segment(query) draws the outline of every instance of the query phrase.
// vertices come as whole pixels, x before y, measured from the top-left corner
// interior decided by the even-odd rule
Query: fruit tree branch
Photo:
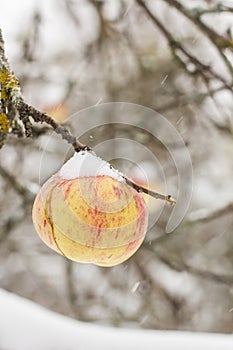
[[[89,146],[84,145],[64,126],[59,124],[47,114],[40,111],[26,103],[23,98],[21,92],[20,85],[18,80],[11,70],[5,52],[1,28],[0,30],[0,98],[0,146],[4,145],[5,137],[6,135],[16,133],[21,137],[25,136],[28,137],[32,137],[33,133],[33,126],[31,122],[31,118],[36,123],[45,123],[51,126],[56,133],[61,135],[61,137],[71,144],[76,152],[83,150],[92,150]],[[175,200],[169,195],[163,195],[152,191],[138,185],[128,178],[124,177],[127,184],[139,192],[145,193],[157,199],[165,200],[170,204],[174,204]],[[21,131],[21,124],[23,124],[23,134]],[[14,130],[20,130],[18,133]]]
[[[57,134],[59,134],[70,144],[74,147],[75,151],[86,150],[90,148],[80,143],[75,136],[72,135],[67,128],[59,124],[52,118],[45,113],[39,111],[25,102],[22,96],[19,81],[10,69],[9,63],[5,54],[4,45],[1,29],[0,30],[0,79],[1,89],[0,114],[0,134],[12,134],[16,123],[20,125],[20,120],[23,124],[25,137],[32,137],[32,126],[30,118],[36,123],[43,122],[51,126]],[[13,117],[9,117],[11,113]],[[15,113],[12,113],[13,109]]]

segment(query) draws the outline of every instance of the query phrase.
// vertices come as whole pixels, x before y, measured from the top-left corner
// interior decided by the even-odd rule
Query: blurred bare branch
[[[206,14],[220,13],[225,12],[233,12],[233,8],[229,6],[223,4],[223,3],[219,3],[209,8],[202,8],[198,7],[193,9],[193,18],[194,16],[198,17],[202,16]]]
[[[35,194],[31,192],[28,188],[24,187],[17,179],[16,176],[15,176],[11,174],[4,168],[0,165],[0,174],[4,180],[9,182],[10,186],[12,186],[17,193],[22,197],[25,202],[30,201],[35,197]]]
[[[160,112],[161,113],[174,108],[178,108],[189,104],[195,104],[199,105],[209,96],[213,97],[216,93],[225,89],[225,85],[216,89],[208,90],[208,92],[199,93],[188,95],[182,96],[174,99],[174,101],[168,102],[163,105],[158,105],[160,106],[156,107],[156,111]]]
[[[169,267],[169,268],[178,272],[187,272],[194,276],[213,282],[231,286],[233,283],[233,275],[225,275],[217,274],[207,270],[203,270],[194,266],[191,266],[182,261],[176,262],[172,261],[166,254],[159,251],[156,248],[154,249],[150,247],[152,246],[146,245],[146,249],[152,250],[160,261]]]
[[[233,49],[233,41],[228,38],[221,35],[204,23],[201,17],[203,13],[204,15],[205,9],[204,12],[199,8],[195,11],[190,10],[186,7],[176,0],[163,0],[171,6],[175,8],[200,28],[201,31],[206,35],[207,35],[218,51],[226,65],[232,77],[233,74],[233,68],[231,63],[228,59],[224,51],[225,48]],[[219,6],[215,6],[215,14],[218,7],[218,13],[222,13],[220,3]],[[232,12],[232,8],[226,6],[225,9],[228,9],[228,12]],[[232,83],[232,78],[231,81]]]
[[[213,211],[207,211],[207,210],[203,213],[204,212],[198,213],[200,212],[194,213],[189,217],[189,219],[185,220],[185,225],[190,224],[200,223],[204,223],[217,219],[221,218],[221,217],[232,213],[233,211],[233,203],[230,203],[226,205],[225,206]]]
[[[174,57],[185,70],[191,75],[198,75],[202,77],[205,82],[209,82],[212,77],[222,83],[224,87],[232,92],[232,83],[230,84],[220,75],[211,68],[211,66],[207,65],[200,60],[195,56],[188,51],[181,42],[173,37],[173,36],[156,16],[156,15],[151,12],[149,8],[143,0],[135,0],[141,6],[156,25],[168,41],[171,51]],[[225,39],[214,32],[200,20],[198,18],[197,22],[201,29],[203,31],[210,37],[212,41],[221,53],[222,56],[227,64],[228,68],[231,68],[231,74],[233,73],[233,69],[225,54],[220,50],[224,48],[228,45],[229,48],[231,44],[229,41],[224,41],[224,45],[222,44],[221,49],[219,48],[217,39],[220,41]],[[186,8],[181,5],[178,1],[165,0],[169,5],[174,6],[180,11],[193,21],[195,21]],[[192,64],[190,67],[190,63]]]

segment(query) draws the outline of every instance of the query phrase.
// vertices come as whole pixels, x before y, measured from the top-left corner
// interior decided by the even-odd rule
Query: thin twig
[[[233,13],[233,8],[220,3],[221,4],[218,4],[209,8],[201,8],[199,7],[193,10],[192,10],[196,15],[197,16],[202,16],[206,14],[221,13],[227,12],[228,13]]]
[[[159,106],[155,108],[157,112],[162,112],[187,105],[189,105],[191,103],[201,104],[205,99],[206,97],[215,95],[216,94],[221,91],[226,89],[226,87],[224,85],[215,89],[212,89],[207,92],[197,93],[199,94],[194,94],[182,97],[178,97],[175,99]]]
[[[123,176],[123,177],[128,185],[134,189],[138,192],[144,193],[148,195],[157,199],[163,200],[168,202],[169,204],[173,205],[177,202],[176,201],[171,195],[164,195],[150,190],[137,184],[125,176]]]
[[[49,125],[53,128],[56,133],[61,135],[63,139],[65,139],[68,143],[72,145],[76,152],[78,152],[82,150],[90,150],[90,147],[87,146],[80,143],[76,137],[72,135],[68,129],[62,125],[58,124],[53,118],[44,113],[29,105],[22,99],[18,105],[17,109],[18,109],[20,115],[23,116],[29,116],[37,123],[45,123]]]

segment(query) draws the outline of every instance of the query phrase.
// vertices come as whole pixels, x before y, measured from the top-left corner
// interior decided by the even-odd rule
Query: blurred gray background
[[[95,148],[101,156],[112,160],[113,165],[137,181],[148,181],[151,188],[160,191],[164,189],[164,176],[169,191],[177,195],[177,175],[173,160],[162,143],[153,136],[153,123],[142,115],[132,120],[137,127],[113,124],[90,128],[90,117],[82,118],[82,128],[77,122],[78,118],[69,118],[75,113],[85,108],[102,105],[107,102],[128,102],[145,106],[162,114],[174,127],[181,136],[191,155],[193,170],[193,195],[189,209],[182,222],[172,233],[166,234],[165,228],[172,209],[153,199],[149,199],[151,218],[158,217],[157,222],[151,227],[141,248],[131,259],[114,268],[103,268],[70,262],[46,247],[36,234],[31,218],[31,210],[34,198],[43,182],[55,173],[72,152],[68,146],[46,126],[34,125],[34,139],[18,139],[10,135],[0,153],[0,287],[35,301],[48,308],[83,321],[116,326],[155,329],[167,329],[231,333],[233,329],[233,149],[233,96],[232,92],[233,70],[232,48],[233,44],[233,10],[231,1],[171,1],[167,0],[137,1],[130,0],[94,1],[88,0],[24,1],[9,1],[1,6],[0,21],[11,67],[18,78],[26,101],[51,115],[59,122],[66,122],[74,133],[79,134],[80,128],[87,129],[79,140]],[[118,138],[132,140],[152,153],[157,163],[137,152],[133,143],[119,151],[112,141]],[[111,139],[106,152],[104,143]],[[114,116],[109,116],[109,121],[114,122]],[[151,128],[150,134],[144,128]]]

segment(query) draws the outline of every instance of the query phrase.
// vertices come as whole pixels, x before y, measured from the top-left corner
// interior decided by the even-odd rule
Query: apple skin
[[[113,266],[121,263],[126,260],[134,254],[143,242],[146,233],[148,221],[148,213],[143,196],[125,183],[106,175],[90,176],[71,179],[64,179],[59,174],[55,174],[44,184],[37,196],[34,203],[32,213],[33,222],[37,232],[42,240],[51,248],[57,252],[74,261],[85,263],[93,263],[100,266]]]

